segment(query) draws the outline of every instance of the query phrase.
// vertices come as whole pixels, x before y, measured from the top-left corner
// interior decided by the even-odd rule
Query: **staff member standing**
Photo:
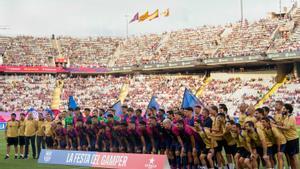
[[[19,159],[24,159],[24,153],[25,137],[25,115],[24,113],[20,113],[19,129],[18,134],[18,138],[20,149],[20,154]]]
[[[48,149],[52,149],[53,147],[54,140],[53,139],[53,130],[52,125],[53,123],[51,115],[48,113],[46,116],[46,118],[44,122],[44,125],[42,126],[44,134],[45,134],[45,140],[47,148]]]
[[[37,147],[38,155],[37,159],[38,158],[40,154],[41,148],[44,149],[45,149],[45,140],[44,136],[45,136],[43,128],[45,121],[44,123],[44,118],[42,113],[39,113],[39,117],[37,118],[39,118],[37,123],[38,125],[37,134],[36,132],[37,138]]]
[[[278,128],[281,129],[281,130],[287,141],[286,143],[286,147],[285,152],[287,156],[289,159],[289,165],[290,165],[292,169],[297,169],[299,168],[298,164],[299,144],[299,137],[297,131],[296,123],[296,119],[294,115],[293,114],[293,108],[291,104],[284,104],[282,114],[282,119],[281,117],[282,123],[282,125],[277,125]]]
[[[35,141],[35,137],[37,130],[37,121],[33,119],[33,117],[32,113],[29,113],[28,116],[27,120],[25,120],[25,157],[23,158],[28,159],[28,153],[29,145],[31,142],[32,153],[34,160],[36,157],[36,150]]]
[[[11,118],[7,123],[5,131],[5,137],[7,141],[7,153],[5,157],[5,159],[7,159],[9,158],[10,150],[10,146],[13,145],[15,150],[15,159],[19,158],[18,157],[18,133],[19,123],[16,119],[16,115],[17,114],[13,113],[11,114]]]

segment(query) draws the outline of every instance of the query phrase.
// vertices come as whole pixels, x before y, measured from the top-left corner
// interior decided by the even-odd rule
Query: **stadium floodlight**
[[[282,0],[279,0],[279,15],[281,19],[281,3],[282,5],[281,1]]]
[[[128,40],[128,19],[129,15],[125,14],[127,15],[124,15],[126,22],[126,37]]]

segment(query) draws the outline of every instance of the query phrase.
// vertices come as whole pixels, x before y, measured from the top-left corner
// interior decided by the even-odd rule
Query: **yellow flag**
[[[143,15],[139,16],[139,22],[141,22],[145,20],[149,17],[148,11],[146,11]]]
[[[157,8],[157,10],[148,16],[148,18],[150,21],[154,19],[159,17],[159,11]]]
[[[52,99],[51,106],[50,105],[51,109],[55,109],[58,110],[61,102],[61,94],[63,89],[64,81],[62,80],[58,80],[56,83],[56,85],[52,95]]]
[[[119,96],[119,99],[123,105],[123,103],[128,94],[128,84],[123,84],[123,86],[121,88]]]
[[[165,17],[169,16],[169,8],[167,9],[166,10],[162,12],[162,15]]]

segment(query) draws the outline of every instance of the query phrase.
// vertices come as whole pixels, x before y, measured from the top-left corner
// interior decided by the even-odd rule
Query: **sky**
[[[240,0],[0,0],[0,28],[5,27],[9,29],[0,29],[0,35],[19,35],[50,36],[51,34],[60,35],[81,37],[90,36],[126,36],[126,15],[128,15],[127,20],[129,20],[138,12],[141,14],[148,10],[150,13],[158,9],[162,11],[169,8],[170,13],[169,17],[161,17],[151,21],[128,23],[128,30],[129,36],[153,33],[159,33],[186,28],[192,28],[207,25],[222,25],[240,20]],[[279,0],[243,0],[244,8],[244,17],[251,21],[266,17],[268,12],[279,12]],[[281,0],[282,6],[282,11],[284,6],[290,7],[293,0]]]

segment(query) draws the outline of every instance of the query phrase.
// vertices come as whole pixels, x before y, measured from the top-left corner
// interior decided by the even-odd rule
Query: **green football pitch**
[[[18,160],[13,159],[14,155],[14,151],[12,146],[11,149],[10,159],[4,160],[4,159],[6,152],[6,141],[4,138],[4,131],[0,131],[0,168],[3,169],[88,169],[89,167],[68,166],[58,165],[50,165],[40,164],[36,161],[38,160],[30,159],[26,160],[16,159]],[[300,136],[300,128],[298,128],[298,133]]]
[[[40,164],[36,161],[38,160],[31,159],[33,158],[26,160],[16,159],[15,161],[14,156],[14,150],[12,146],[11,148],[10,159],[4,160],[4,159],[6,152],[6,141],[4,138],[4,131],[0,131],[0,168],[3,169],[88,169],[89,167],[68,166],[60,165],[50,165]]]

